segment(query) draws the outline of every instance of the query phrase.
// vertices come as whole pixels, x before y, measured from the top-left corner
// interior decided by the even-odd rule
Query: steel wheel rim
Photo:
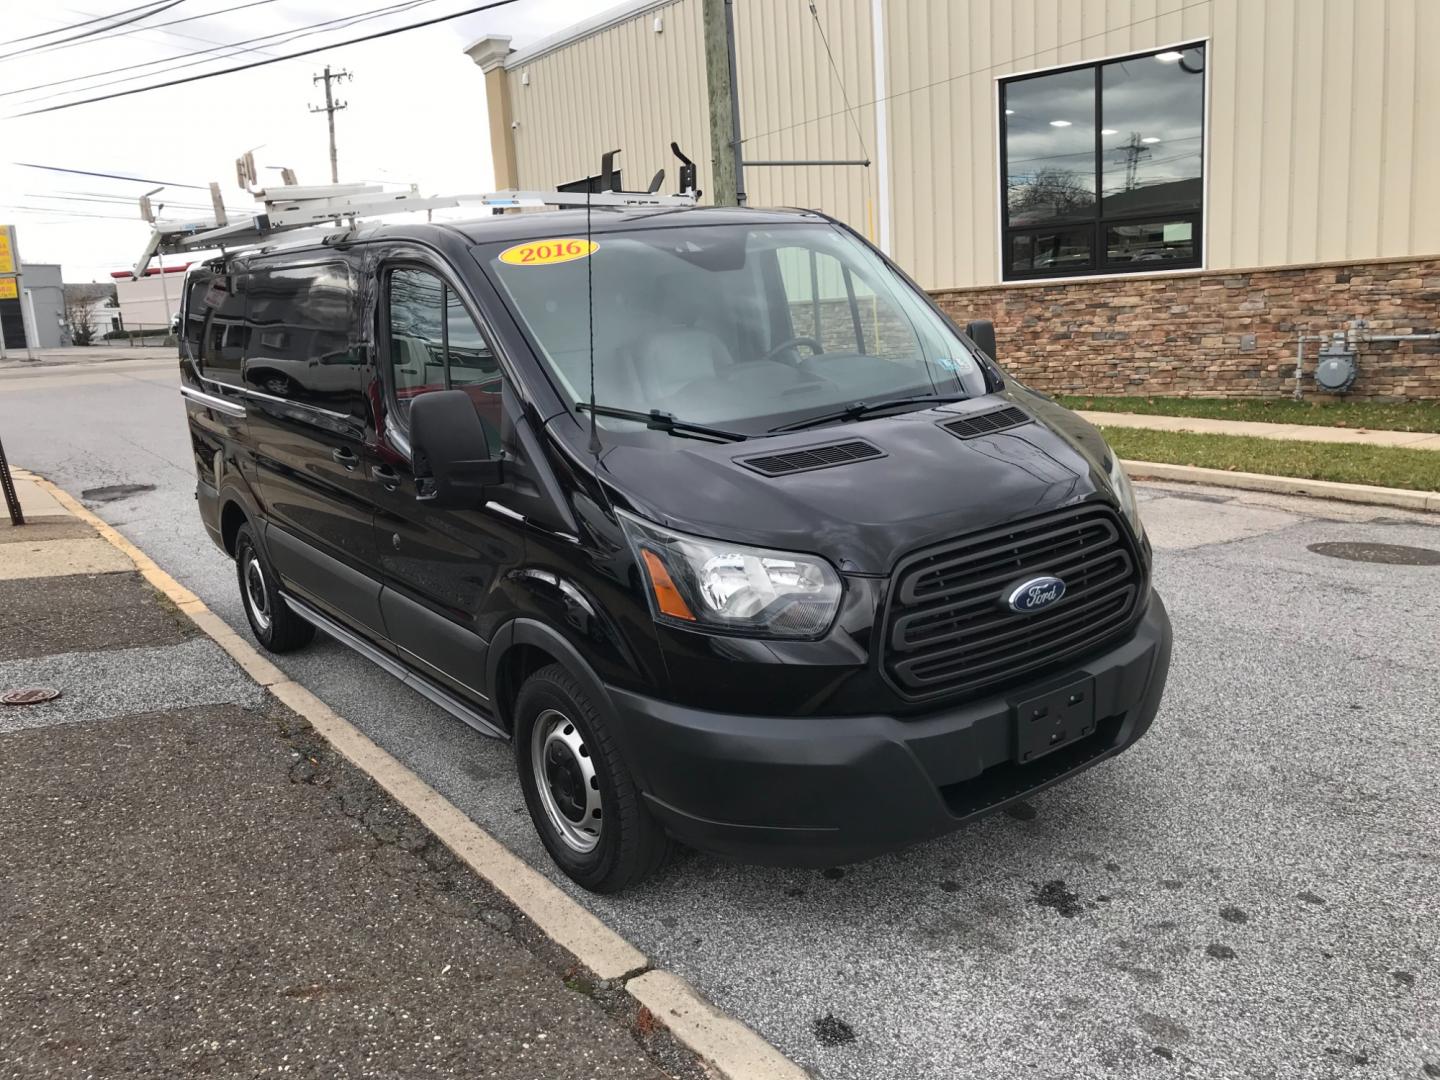
[[[252,552],[246,559],[244,571],[245,593],[246,601],[251,615],[260,631],[269,631],[272,621],[270,611],[270,601],[263,571],[258,559]]]
[[[601,794],[592,756],[578,727],[558,710],[547,709],[536,718],[531,737],[531,761],[536,788],[547,819],[564,844],[573,851],[582,854],[592,852],[599,842],[603,823]]]

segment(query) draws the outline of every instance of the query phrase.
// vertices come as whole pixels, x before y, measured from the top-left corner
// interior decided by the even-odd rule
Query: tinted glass
[[[389,276],[388,334],[395,403],[402,422],[408,417],[410,400],[421,394],[449,388],[464,389],[490,425],[492,435],[500,429],[502,381],[499,364],[482,332],[470,316],[458,294],[434,273],[414,267],[393,270]]]
[[[587,261],[593,286],[593,353],[597,402],[636,411],[663,410],[688,420],[755,431],[851,403],[924,393],[969,394],[984,392],[984,379],[968,348],[948,324],[871,249],[838,227],[808,225],[668,227],[602,234],[592,255],[557,263],[526,265],[502,261],[506,245],[488,245],[480,253],[564,394],[577,403],[588,400],[592,341],[587,313]],[[821,348],[788,342],[796,336],[814,338]],[[620,428],[627,422],[601,417],[600,424]]]
[[[246,321],[246,288],[250,275],[218,275],[210,279],[200,302],[205,313],[202,327],[198,332],[203,338],[202,367],[206,377],[233,384],[239,384],[249,330]]]
[[[1006,203],[1010,225],[1026,225],[1093,217],[1095,206],[1095,78],[1093,69],[1080,69],[1005,83],[1002,96],[1006,137]]]
[[[1093,229],[1087,226],[1080,228],[1058,228],[1011,235],[1009,245],[1009,268],[1016,272],[1043,272],[1082,271],[1093,267],[1091,248]]]
[[[292,401],[362,418],[365,414],[366,373],[363,366],[363,353],[357,346],[358,300],[352,273],[343,262],[316,265],[257,269],[248,274],[248,343],[246,348],[245,381],[257,390]]]
[[[402,418],[408,415],[409,400],[420,394],[446,388],[443,350],[444,286],[440,278],[426,271],[406,268],[394,270],[389,277],[388,327],[389,355],[397,410]]]
[[[1202,199],[1202,171],[1204,48],[1198,46],[1105,64],[1101,70],[1101,142],[1103,167],[1102,208],[1105,218],[1200,210]]]
[[[1191,260],[1195,257],[1194,226],[1192,221],[1113,225],[1106,229],[1106,259],[1108,264],[1157,264]]]

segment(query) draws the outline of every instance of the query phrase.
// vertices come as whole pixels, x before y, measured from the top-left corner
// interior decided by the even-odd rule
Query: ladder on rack
[[[358,227],[359,223],[391,215],[463,207],[499,211],[521,208],[688,208],[696,206],[695,166],[672,142],[671,149],[682,162],[680,195],[658,194],[665,170],[658,172],[646,192],[606,190],[592,192],[544,191],[515,191],[423,197],[415,186],[399,191],[386,191],[382,186],[356,183],[310,186],[295,184],[293,172],[284,169],[285,186],[256,189],[254,159],[248,154],[236,161],[241,185],[250,190],[261,208],[232,222],[223,205],[218,184],[210,184],[214,213],[212,217],[183,221],[156,221],[148,196],[140,200],[141,216],[153,226],[151,235],[133,270],[134,277],[143,276],[151,259],[158,255],[216,249],[228,251],[270,243],[280,234],[309,230],[325,235],[342,235]],[[613,181],[613,157],[619,151],[610,151],[603,158],[602,182],[608,187]]]

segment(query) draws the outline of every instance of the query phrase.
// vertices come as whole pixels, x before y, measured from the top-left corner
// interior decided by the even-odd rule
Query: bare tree
[[[1094,210],[1095,194],[1089,183],[1093,174],[1047,165],[1026,176],[1011,176],[1007,194],[1012,225],[1032,220],[1045,221],[1068,218]]]
[[[101,308],[117,306],[115,286],[107,284],[92,283],[88,284],[68,283],[63,286],[64,307],[62,319],[64,328],[73,345],[91,345],[99,334],[99,326],[108,326],[108,321],[98,314]]]

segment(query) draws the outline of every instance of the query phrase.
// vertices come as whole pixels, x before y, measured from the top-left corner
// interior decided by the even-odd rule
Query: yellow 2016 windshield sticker
[[[580,238],[555,238],[530,241],[508,248],[499,255],[501,262],[519,266],[544,266],[571,261],[587,257],[600,247],[598,243]]]

